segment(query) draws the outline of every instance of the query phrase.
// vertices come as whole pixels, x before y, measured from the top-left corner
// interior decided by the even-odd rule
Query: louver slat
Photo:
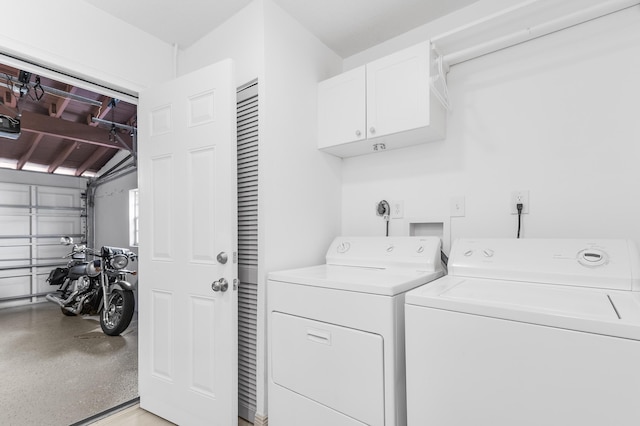
[[[257,85],[238,93],[240,100],[237,105],[237,140],[238,218],[238,263],[240,276],[256,276],[245,271],[257,269],[258,255],[258,146],[258,108]],[[239,284],[238,306],[238,406],[240,415],[250,421],[254,421],[256,407],[257,307],[257,283],[244,280]],[[254,94],[247,95],[248,90],[255,90]]]

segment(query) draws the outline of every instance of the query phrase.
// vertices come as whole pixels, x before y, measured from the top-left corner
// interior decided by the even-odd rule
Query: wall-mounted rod
[[[539,24],[528,27],[518,31],[491,39],[454,52],[444,52],[443,60],[447,67],[469,60],[509,47],[599,18],[640,4],[638,0],[612,0],[597,4]],[[510,12],[519,10],[523,7],[541,1],[539,0],[530,0],[521,4],[473,22],[433,38],[432,42],[442,50],[446,50],[447,37],[462,34],[466,31],[473,32],[474,27],[485,24],[490,25],[492,20],[505,16]]]
[[[126,125],[102,119],[100,119],[96,117],[92,117],[92,122],[98,123],[99,124],[103,124],[111,126],[112,125],[117,128],[130,131],[131,132],[137,131],[137,128],[133,126]]]
[[[529,0],[504,9],[471,22],[463,25],[452,30],[450,30],[431,38],[431,42],[436,44],[440,41],[452,36],[481,25],[482,24],[489,22],[500,17],[516,11],[532,4],[539,2],[540,0]]]

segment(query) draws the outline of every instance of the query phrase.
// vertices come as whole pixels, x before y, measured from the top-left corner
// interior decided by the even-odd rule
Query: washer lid
[[[427,286],[421,287],[407,293],[405,300],[407,304],[504,319],[613,336],[640,340],[640,294],[635,292],[578,287],[563,286],[502,280],[446,276]]]
[[[403,268],[387,268],[389,269],[338,265],[320,265],[311,267],[269,273],[269,280],[317,287],[390,296],[394,296],[437,279],[443,275],[443,270],[432,271]]]

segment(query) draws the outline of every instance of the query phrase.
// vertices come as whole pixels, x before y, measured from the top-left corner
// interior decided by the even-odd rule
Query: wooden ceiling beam
[[[78,147],[79,143],[78,142],[74,142],[67,147],[67,148],[60,152],[56,158],[50,164],[48,169],[48,173],[53,173],[56,169],[60,167],[65,160],[69,157],[74,150]]]
[[[106,154],[109,148],[103,146],[99,146],[92,154],[87,160],[86,160],[76,169],[75,176],[80,176],[87,170],[95,163],[104,155]]]
[[[52,117],[59,118],[62,114],[69,104],[71,100],[70,98],[64,98],[60,97],[55,103],[52,102],[49,106],[49,115]],[[75,93],[77,90],[76,86],[67,85],[65,91],[71,94]]]
[[[21,131],[38,133],[51,136],[72,140],[78,142],[85,143],[119,149],[131,149],[132,144],[131,137],[127,134],[121,134],[119,135],[128,147],[124,147],[117,141],[112,141],[108,130],[98,128],[79,123],[72,122],[44,115],[41,115],[27,111],[23,111],[21,119]]]

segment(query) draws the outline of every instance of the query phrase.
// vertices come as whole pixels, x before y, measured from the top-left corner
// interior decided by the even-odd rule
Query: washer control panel
[[[590,287],[640,291],[640,256],[634,243],[628,240],[533,239],[462,239],[455,242],[452,248],[448,264],[449,275],[499,279]]]

